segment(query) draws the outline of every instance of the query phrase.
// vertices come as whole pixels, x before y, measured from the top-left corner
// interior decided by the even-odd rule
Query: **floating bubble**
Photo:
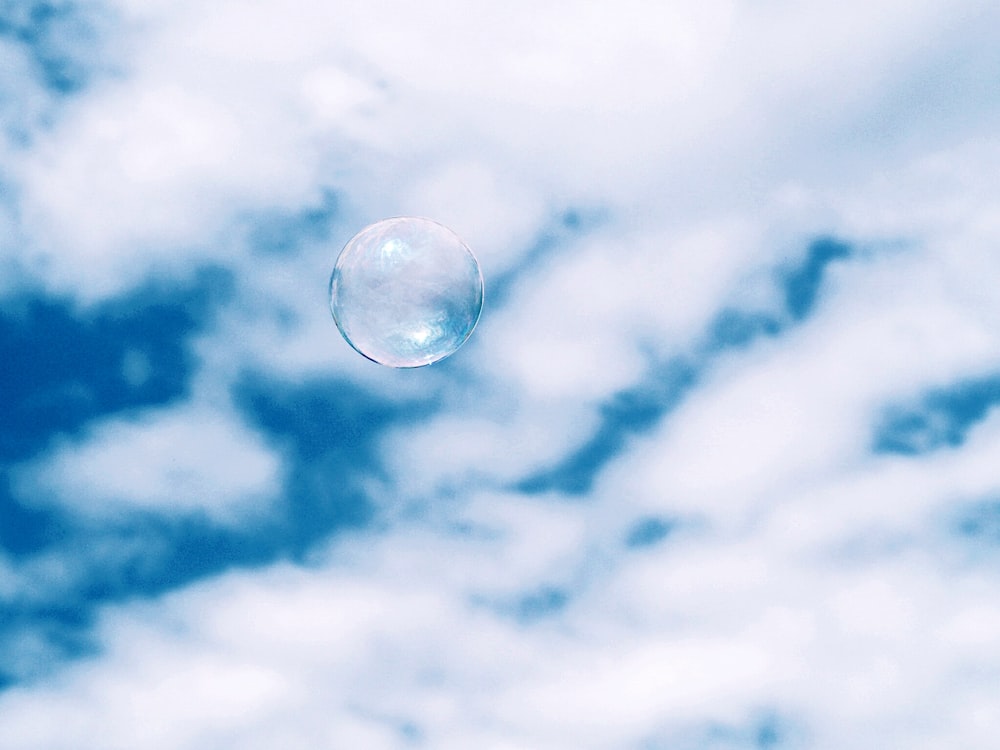
[[[423,218],[401,217],[382,220],[363,229],[347,243],[337,260],[330,282],[330,307],[337,326],[349,344],[362,355],[377,363],[398,368],[422,367],[453,354],[470,336],[477,323],[483,305],[483,281],[478,262],[472,252],[456,234],[439,223]]]

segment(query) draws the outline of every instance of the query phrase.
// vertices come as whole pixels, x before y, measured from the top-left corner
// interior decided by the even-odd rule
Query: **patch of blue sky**
[[[656,516],[648,516],[636,520],[631,526],[626,533],[624,541],[626,547],[633,550],[657,546],[676,530],[677,520]]]
[[[17,500],[11,492],[10,482],[5,471],[0,470],[0,550],[10,558],[16,560],[33,555],[65,540],[69,521],[60,509],[27,507]]]
[[[618,392],[600,407],[600,425],[591,438],[555,465],[525,478],[516,484],[517,491],[531,495],[555,490],[571,495],[584,495],[590,491],[600,469],[626,448],[630,437],[647,431],[657,424],[667,413],[678,405],[696,381],[696,370],[684,361],[676,360],[658,368],[639,385]]]
[[[472,594],[468,601],[473,608],[483,608],[500,617],[512,620],[525,627],[537,625],[564,613],[572,601],[575,593],[572,585],[560,585],[556,583],[545,582],[513,594],[496,595],[484,592]]]
[[[957,534],[968,540],[977,542],[985,546],[1000,548],[1000,499],[995,498],[976,503],[968,506],[958,513],[955,519],[953,528]]]
[[[346,380],[328,380],[290,386],[256,376],[249,376],[234,387],[234,400],[250,422],[285,453],[287,477],[279,529],[272,530],[285,538],[288,552],[295,557],[305,554],[313,544],[325,538],[337,527],[360,525],[370,519],[372,510],[361,481],[376,478],[389,481],[379,462],[377,448],[380,437],[390,428],[425,416],[436,408],[434,402],[398,403],[386,401]]]
[[[824,277],[830,265],[836,262],[845,260],[851,256],[851,246],[832,237],[825,237],[814,240],[810,245],[804,262],[786,271],[782,276],[782,283],[786,310],[793,320],[801,321],[812,312],[818,300]]]
[[[82,543],[92,543],[103,539],[130,553],[121,557],[105,559],[80,581],[78,606],[83,610],[92,610],[103,604],[158,595],[233,568],[245,568],[267,563],[276,557],[281,538],[267,533],[261,524],[245,531],[218,527],[200,513],[171,518],[150,513],[133,513],[112,526],[84,525],[75,530]]]
[[[284,256],[296,254],[309,244],[321,243],[329,239],[339,212],[339,202],[336,192],[330,189],[325,189],[316,203],[295,211],[273,211],[256,215],[248,219],[248,245],[253,252],[263,254]]]
[[[93,611],[76,607],[74,602],[48,601],[32,603],[26,606],[18,602],[0,602],[0,691],[37,679],[51,673],[64,660],[78,659],[98,654],[100,650],[92,634],[94,622]]]
[[[34,593],[30,608],[19,599],[4,603],[1,632],[32,626],[39,638],[48,639],[47,633],[89,628],[90,614],[98,604],[135,595],[149,595],[238,563],[247,564],[261,557],[261,541],[214,529],[206,519],[167,520],[135,514],[113,525],[91,525],[57,507],[12,495],[8,473],[15,464],[45,450],[58,437],[78,434],[90,423],[112,414],[171,404],[186,397],[195,363],[190,344],[231,292],[231,277],[219,269],[204,269],[189,285],[152,283],[134,293],[88,310],[77,310],[69,302],[26,291],[5,301],[0,313],[0,390],[4,393],[5,407],[0,413],[0,552],[18,566],[56,554],[83,576],[67,590],[54,590],[50,601],[43,590]],[[135,555],[107,559],[94,556],[109,548],[139,550]],[[76,654],[76,650],[56,648],[57,653]]]
[[[3,509],[6,515],[13,511],[13,524],[1,534],[7,553],[22,570],[60,560],[74,572],[66,581],[52,582],[51,588],[36,586],[29,596],[14,595],[0,604],[0,642],[9,643],[33,642],[33,649],[0,650],[0,673],[9,685],[50,671],[61,661],[95,653],[90,631],[100,606],[135,596],[149,597],[168,589],[173,582],[192,580],[191,567],[217,572],[226,566],[204,564],[204,559],[190,553],[191,540],[205,538],[175,524],[175,544],[170,544],[164,528],[157,528],[155,536],[141,519],[125,519],[109,527],[94,527],[64,514],[46,513],[42,517],[13,504]],[[216,538],[211,548],[216,558],[221,547]]]
[[[564,610],[570,601],[570,594],[564,589],[556,586],[546,585],[523,595],[519,598],[514,608],[514,612],[518,620],[524,623],[529,624],[559,613]]]
[[[31,64],[16,46],[4,41],[0,35],[0,69],[3,73],[0,77],[0,129],[6,142],[12,146],[23,147],[29,143],[32,130],[37,124],[42,108],[38,100],[36,85],[32,77]],[[0,182],[0,200],[9,204],[13,186],[7,182]]]
[[[1000,375],[989,375],[977,379],[965,380],[927,392],[912,403],[891,406],[885,412],[875,430],[872,447],[875,453],[917,456],[940,449],[958,447],[965,443],[970,431],[1000,404]]]
[[[0,38],[5,38],[23,47],[40,82],[49,90],[59,95],[76,93],[87,84],[99,59],[102,36],[106,31],[109,16],[105,10],[92,3],[6,0],[0,4]]]
[[[55,436],[75,434],[90,421],[116,412],[172,403],[186,395],[195,363],[190,348],[191,338],[204,328],[221,302],[231,295],[232,279],[228,272],[212,267],[196,274],[193,282],[185,285],[152,282],[123,298],[112,300],[92,310],[77,310],[71,302],[30,291],[5,300],[0,311],[0,392],[4,392],[5,408],[0,414],[0,463],[24,459],[46,447]]]
[[[780,314],[726,307],[709,325],[702,344],[694,356],[654,364],[640,383],[617,392],[600,406],[600,423],[591,437],[560,461],[517,482],[514,489],[529,494],[557,491],[571,495],[582,495],[589,492],[600,470],[612,459],[626,449],[630,438],[649,431],[681,403],[718,356],[733,349],[743,348],[762,338],[780,336],[793,324],[802,323],[815,309],[830,264],[850,258],[853,250],[849,244],[830,237],[820,237],[809,244],[802,262],[779,272],[776,279],[785,310]]]
[[[716,350],[745,347],[763,336],[777,336],[783,329],[782,321],[775,315],[759,311],[746,311],[733,308],[727,308],[720,312],[711,323],[708,336],[709,341],[708,348]]]
[[[403,420],[419,418],[431,405],[387,403],[347,381],[327,381],[293,385],[248,374],[234,389],[234,399],[247,418],[284,452],[287,464],[286,483],[280,500],[271,511],[236,528],[220,526],[201,513],[163,515],[146,511],[123,512],[115,522],[87,522],[59,511],[29,509],[8,496],[0,498],[4,522],[0,537],[8,555],[22,562],[47,552],[64,556],[81,574],[46,600],[45,592],[37,592],[31,607],[16,601],[5,602],[6,626],[0,620],[0,635],[12,628],[33,630],[40,639],[53,630],[84,644],[95,613],[106,604],[155,596],[232,569],[262,566],[281,560],[306,561],[314,548],[336,532],[365,525],[374,514],[362,482],[381,475],[376,449],[381,432]],[[0,662],[0,675],[29,675],[49,668],[54,657],[73,658],[89,651],[49,645],[32,669],[21,656],[18,670]],[[119,550],[106,556],[101,550]]]
[[[14,522],[20,526],[0,535],[3,540],[24,534],[36,540],[29,550],[21,537],[6,552],[25,565],[35,560],[62,559],[74,569],[73,577],[50,590],[34,590],[30,598],[16,597],[1,604],[0,639],[12,639],[16,633],[29,632],[44,645],[33,664],[28,654],[10,655],[0,651],[0,672],[13,681],[16,674],[25,679],[53,668],[56,661],[94,653],[89,634],[97,612],[107,604],[156,596],[235,568],[251,568],[296,555],[307,541],[331,530],[316,517],[295,519],[295,523],[316,522],[321,530],[297,535],[283,518],[270,518],[242,529],[222,528],[200,513],[173,517],[145,512],[122,513],[118,520],[92,523],[57,512],[36,513],[14,505]]]
[[[714,722],[704,726],[671,732],[668,736],[648,740],[640,745],[641,750],[706,750],[776,750],[780,748],[800,747],[799,738],[801,732],[792,730],[793,724],[786,718],[782,718],[773,712],[762,712],[759,716],[753,718],[742,724]]]
[[[780,336],[789,326],[803,322],[813,312],[819,302],[826,276],[832,264],[849,260],[855,255],[854,246],[832,236],[820,236],[808,244],[804,258],[797,264],[784,267],[776,272],[775,280],[782,302],[782,310],[761,310],[726,307],[717,314],[709,326],[701,356],[709,357],[719,351],[747,347],[762,338]]]
[[[929,513],[921,527],[921,533],[915,540],[922,550],[931,555],[939,569],[956,579],[983,574],[995,570],[1000,552],[1000,494],[992,493],[979,496],[951,495],[943,504]],[[914,546],[913,540],[908,540],[910,546]]]
[[[506,303],[511,292],[522,280],[535,274],[540,266],[553,256],[567,249],[570,240],[594,230],[603,224],[607,219],[605,211],[594,209],[567,209],[554,216],[551,221],[544,226],[534,241],[515,266],[505,272],[495,275],[489,279],[486,292],[489,305],[496,308]]]

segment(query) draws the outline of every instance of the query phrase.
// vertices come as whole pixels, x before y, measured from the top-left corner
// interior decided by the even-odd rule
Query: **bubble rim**
[[[431,218],[420,216],[397,215],[380,219],[368,224],[354,234],[345,244],[338,254],[327,287],[327,300],[331,315],[342,337],[351,348],[367,360],[384,367],[399,370],[419,369],[439,362],[453,355],[464,346],[478,325],[485,305],[485,284],[479,260],[466,242],[451,228]],[[381,361],[359,349],[345,331],[334,309],[333,287],[345,253],[357,239],[370,230],[384,223],[400,220],[415,220],[433,224],[441,228],[457,240],[459,244],[472,259],[476,269],[479,282],[479,304],[475,319],[466,334],[454,349],[426,362],[412,365],[397,365]]]

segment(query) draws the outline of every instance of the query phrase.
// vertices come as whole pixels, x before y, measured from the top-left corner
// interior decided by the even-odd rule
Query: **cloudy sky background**
[[[992,0],[819,3],[726,0],[508,3],[122,0],[108,3],[0,2],[0,748],[19,750],[358,748],[695,750],[990,747],[1000,735],[1000,9]],[[429,216],[455,229],[481,258],[487,299],[478,331],[452,359],[418,371],[393,371],[363,360],[342,341],[326,307],[326,283],[340,247],[371,220],[402,214]]]

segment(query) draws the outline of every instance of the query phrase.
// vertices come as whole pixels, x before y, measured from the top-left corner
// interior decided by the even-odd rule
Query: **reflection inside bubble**
[[[401,217],[380,221],[365,228],[349,241],[339,256],[330,281],[330,308],[338,327],[351,346],[364,356],[380,364],[400,368],[420,367],[441,360],[456,351],[470,336],[479,318],[483,302],[483,282],[478,263],[471,251],[459,237],[441,224],[424,218]]]

